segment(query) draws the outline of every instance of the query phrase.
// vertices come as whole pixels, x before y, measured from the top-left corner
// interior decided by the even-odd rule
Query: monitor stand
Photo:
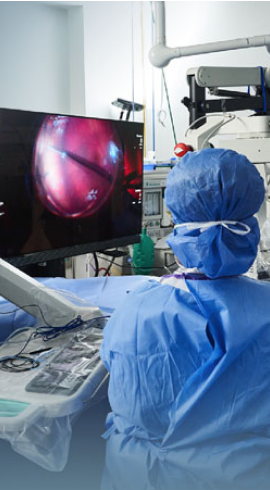
[[[17,268],[24,272],[31,277],[66,277],[65,259],[54,259],[49,261],[36,264],[31,264],[24,266],[20,266]]]

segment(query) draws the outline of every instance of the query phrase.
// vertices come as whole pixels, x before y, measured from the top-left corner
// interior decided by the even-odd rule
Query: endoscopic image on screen
[[[0,257],[7,258],[55,250],[61,255],[61,249],[65,249],[65,255],[80,253],[80,247],[84,245],[84,251],[104,248],[102,244],[110,245],[135,242],[141,232],[142,198],[143,139],[143,124],[133,122],[31,112],[6,109],[0,109]]]

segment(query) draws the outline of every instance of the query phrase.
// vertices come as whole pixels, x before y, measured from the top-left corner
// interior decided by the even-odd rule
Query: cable
[[[35,332],[31,332],[31,335],[27,338],[21,350],[17,354],[13,355],[5,356],[0,359],[0,368],[6,370],[14,372],[21,372],[30,370],[39,366],[39,362],[33,358],[28,356],[21,355],[33,337]],[[12,338],[22,332],[22,331],[29,330],[28,328],[22,328],[14,332],[6,339],[6,343],[8,343],[10,338]],[[22,361],[22,364],[13,364],[17,361]]]
[[[44,287],[44,288],[49,290],[63,293],[64,297],[71,298],[84,305],[88,305],[87,301],[79,297],[71,291],[70,291],[63,289],[57,288],[53,289],[49,287],[45,286]],[[50,326],[46,321],[43,313],[40,306],[36,304],[32,305],[23,305],[22,307],[18,307],[12,310],[4,312],[0,311],[0,315],[9,315],[17,312],[18,311],[27,307],[37,307],[39,310],[41,314],[43,320],[46,325]]]
[[[200,122],[200,121],[210,117],[227,117],[232,118],[232,117],[236,118],[237,116],[233,114],[229,113],[230,114],[225,113],[219,114],[221,113],[216,113],[214,114],[207,114],[198,118],[190,124],[186,130],[185,135],[186,138],[187,136],[187,134],[190,129],[192,129],[192,128],[196,123]]]
[[[164,128],[166,127],[165,122],[167,115],[166,111],[164,109],[160,109],[158,112],[158,121]]]
[[[0,312],[1,315],[10,314],[14,313],[19,310],[21,309],[19,307],[11,311],[5,312]]]
[[[81,318],[79,315],[76,319],[63,326],[57,327],[53,327],[47,324],[44,326],[37,327],[36,330],[34,337],[38,337],[40,335],[42,336],[44,341],[48,341],[53,339],[57,337],[61,334],[68,331],[75,329],[81,326],[85,323]]]
[[[264,74],[264,70],[262,66],[260,66],[261,80],[262,95],[263,99],[263,112],[266,113],[267,111],[267,105],[266,92],[265,87]]]
[[[44,314],[41,308],[38,304],[26,304],[28,305],[23,305],[11,311],[7,312],[0,312],[0,314],[10,314],[14,313],[19,310],[22,309],[30,307],[33,308],[37,308],[39,311],[42,319],[46,325],[52,328],[50,324],[46,321]],[[79,315],[78,317],[73,319],[70,323],[77,320],[77,319],[81,319]],[[65,328],[63,327],[57,327],[60,328]]]
[[[16,355],[18,356],[12,356],[5,359],[0,359],[0,368],[6,371],[8,371],[14,373],[19,373],[31,370],[37,368],[40,364],[39,362],[34,359],[30,357],[24,356],[20,356]],[[21,361],[20,365],[17,363]]]
[[[173,263],[166,266],[159,266],[153,267],[153,270],[163,270],[170,267],[174,266],[176,264],[175,260]],[[114,263],[113,265],[119,267],[123,269],[128,269],[129,271],[129,267],[115,262]],[[140,265],[140,269],[144,269],[147,270],[150,268],[148,267],[141,267]],[[107,259],[102,257],[102,260],[109,262],[111,262]]]
[[[158,121],[164,128],[166,127],[165,122],[167,115],[167,111],[163,108],[164,100],[164,83],[162,74],[162,70],[161,72],[161,80],[160,78],[161,84],[161,89],[160,87],[161,95],[160,104],[160,108],[157,114],[158,120]]]
[[[94,317],[94,318],[87,321],[85,326],[84,328],[85,330],[92,327],[91,323],[97,320],[106,320],[106,324],[108,319],[112,316],[110,315],[102,315],[104,316]],[[105,326],[101,326],[101,328],[99,322],[94,328],[102,329],[103,331],[104,327]]]
[[[112,257],[112,259],[109,264],[103,275],[104,276],[110,275],[109,274],[112,266],[113,266],[115,259],[115,257]]]
[[[99,264],[97,254],[96,252],[93,252],[93,254],[95,265],[95,277],[97,277],[99,272]]]
[[[32,330],[32,328],[30,327],[21,327],[12,332],[4,341],[0,342],[1,345],[3,345],[7,343],[12,343],[13,344],[17,343],[21,343],[21,341],[13,341],[11,342],[11,339],[24,331]]]
[[[200,117],[194,121],[193,122],[187,129],[185,133],[185,137],[187,137],[187,135],[188,131],[192,129],[192,128],[196,123],[209,117],[218,117],[229,118],[226,120],[221,121],[221,123],[216,126],[205,139],[202,144],[200,149],[203,149],[205,145],[213,136],[219,129],[230,122],[231,122],[238,117],[234,114],[228,113],[230,114],[224,113],[222,114],[210,114]]]
[[[30,341],[34,338],[41,336],[43,337],[43,341],[48,341],[53,339],[57,337],[64,332],[69,331],[85,324],[82,320],[80,316],[70,322],[66,325],[61,327],[51,327],[46,321],[43,315],[43,313],[39,305],[24,305],[26,306],[34,306],[39,308],[41,315],[46,326],[42,327],[37,327],[34,331],[33,330],[21,349],[17,354],[0,358],[0,368],[15,372],[27,371],[34,368],[38,367],[39,365],[38,361],[30,357],[22,355]],[[26,330],[26,332],[30,328],[23,328],[17,330],[10,335],[3,344],[8,343],[10,339]],[[20,364],[14,365],[13,361],[17,361],[18,360],[22,360],[24,364]],[[21,367],[26,365],[26,367]]]
[[[108,273],[106,273],[107,269],[106,267],[102,267],[99,269],[99,273],[103,271],[104,271],[106,272],[102,275],[105,277],[106,276],[110,276],[110,275],[109,271]]]
[[[163,68],[162,71],[162,76],[165,90],[167,101],[169,112],[170,117],[172,126],[173,133],[175,145],[177,144],[177,142],[175,130],[173,118],[171,108],[170,102],[168,89],[167,86],[165,74]]]
[[[174,124],[171,107],[168,89],[165,74],[163,68],[162,70],[162,78],[165,90],[165,91],[169,112],[172,128],[175,145],[177,144],[177,142]],[[153,149],[155,152],[155,137],[154,133],[155,127],[155,122],[154,117],[155,107],[154,102],[155,104],[154,80],[153,73],[153,66],[152,68],[152,97],[153,129]],[[153,8],[153,2],[151,2],[151,12],[152,24],[151,22],[152,30],[152,45],[154,45],[153,29],[155,22],[155,18]],[[164,127],[164,121],[162,121],[159,117],[159,121]]]
[[[92,322],[99,320],[104,320],[110,317],[110,315],[101,316],[95,317],[87,321],[75,322],[71,322],[63,327],[51,327],[51,330],[46,327],[37,327],[26,340],[20,351],[16,354],[0,358],[0,369],[2,369],[11,372],[21,372],[28,371],[37,367],[40,365],[39,361],[27,354],[22,354],[31,340],[39,336],[43,337],[43,341],[48,341],[57,337],[61,334],[72,329],[82,326],[86,329],[92,327]],[[9,343],[11,338],[29,329],[28,327],[24,327],[13,332],[4,343]],[[104,325],[97,324],[95,328],[103,329]],[[49,349],[48,348],[36,351],[36,353],[39,353]],[[34,351],[28,354],[34,354]]]
[[[230,119],[226,120],[224,120],[216,127],[213,130],[207,137],[203,142],[201,148],[203,149],[206,142],[210,142],[209,141],[220,128],[234,120],[237,116],[233,114],[230,114]],[[225,117],[225,114],[224,115]]]

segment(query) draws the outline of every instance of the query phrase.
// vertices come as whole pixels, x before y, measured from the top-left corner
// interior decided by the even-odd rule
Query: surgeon
[[[244,276],[256,258],[260,235],[256,214],[264,199],[264,183],[259,173],[246,157],[233,151],[220,149],[206,149],[201,151],[187,153],[175,166],[168,177],[165,199],[174,221],[174,231],[169,237],[168,242],[181,266],[174,274],[160,278],[146,279],[145,283],[128,294],[122,306],[116,310],[105,329],[101,357],[110,374],[109,399],[112,410],[107,419],[107,443],[106,462],[102,490],[269,490],[270,472],[270,283],[258,281]]]

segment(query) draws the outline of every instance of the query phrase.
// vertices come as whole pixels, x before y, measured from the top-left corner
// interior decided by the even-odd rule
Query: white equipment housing
[[[167,177],[172,167],[168,166],[157,166],[156,169],[144,171],[143,186],[143,227],[147,227],[147,233],[155,243],[160,239],[169,234],[172,230],[171,223],[171,219],[165,204],[164,193],[166,187]]]
[[[64,326],[73,321],[79,317],[85,321],[95,317],[103,316],[98,307],[78,306],[65,298],[62,294],[45,286],[0,258],[0,294],[5,298],[32,315],[41,323],[55,327],[59,327]]]

